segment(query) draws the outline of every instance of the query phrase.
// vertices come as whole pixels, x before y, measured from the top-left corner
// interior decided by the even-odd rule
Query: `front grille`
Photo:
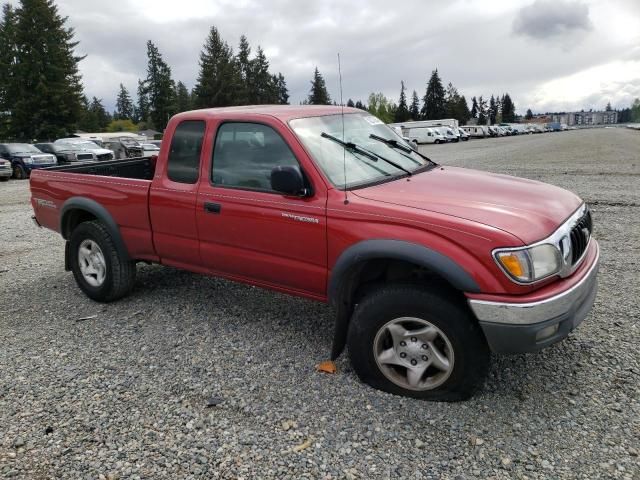
[[[33,157],[33,163],[36,164],[40,165],[45,164],[53,164],[54,162],[52,158],[50,157]]]
[[[570,238],[572,250],[572,265],[575,265],[582,257],[588,245],[593,229],[592,217],[590,211],[587,209],[582,217],[578,221],[576,225],[571,229]]]
[[[91,160],[93,159],[93,155],[90,153],[78,153],[76,156],[78,160]]]

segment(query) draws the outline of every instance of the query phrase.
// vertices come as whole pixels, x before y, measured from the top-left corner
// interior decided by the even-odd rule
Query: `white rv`
[[[466,125],[460,127],[463,131],[467,133],[471,138],[484,138],[490,135],[488,131],[487,126],[483,125]]]

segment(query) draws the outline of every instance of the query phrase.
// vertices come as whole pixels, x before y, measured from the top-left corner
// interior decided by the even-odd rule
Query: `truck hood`
[[[526,244],[533,243],[546,237],[558,228],[583,202],[580,198],[567,190],[537,181],[455,167],[440,167],[415,175],[408,181],[404,179],[356,190],[352,193],[364,198],[375,201],[450,215],[497,228],[516,236]]]

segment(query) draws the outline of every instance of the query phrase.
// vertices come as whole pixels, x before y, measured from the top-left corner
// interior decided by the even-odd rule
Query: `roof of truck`
[[[223,114],[237,114],[268,115],[286,121],[296,118],[341,114],[343,110],[341,106],[327,105],[251,105],[247,106],[223,107],[189,111],[176,115],[180,117],[207,116],[217,116]],[[344,106],[344,113],[365,113],[365,111],[355,108]]]

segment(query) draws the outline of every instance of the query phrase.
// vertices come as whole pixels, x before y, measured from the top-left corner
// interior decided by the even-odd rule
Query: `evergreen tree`
[[[412,94],[412,100],[409,109],[410,116],[411,120],[415,121],[420,119],[420,108],[418,95],[416,91],[414,90]]]
[[[610,102],[607,102],[607,104],[605,108],[605,112],[606,111],[608,112],[613,110]]]
[[[274,75],[275,81],[277,97],[276,95],[277,102],[276,100],[277,104],[285,105],[289,105],[289,95],[284,76],[279,72],[276,78]]]
[[[191,110],[191,99],[190,94],[187,88],[183,82],[178,81],[176,88],[176,109],[177,113]]]
[[[486,100],[484,100],[482,96],[480,96],[477,101],[478,121],[478,125],[486,125],[487,123],[487,104]]]
[[[427,120],[444,118],[446,113],[445,106],[445,92],[437,70],[437,69],[433,71],[428,83],[425,95],[423,99],[423,105],[421,113],[423,118]]]
[[[367,109],[366,105],[365,105],[359,100],[357,100],[355,104],[355,108],[361,109],[366,111]]]
[[[478,115],[478,103],[476,97],[474,97],[476,96],[472,97],[472,107],[470,113],[471,118],[477,119]]]
[[[163,131],[169,119],[175,112],[175,86],[174,82],[171,78],[171,69],[163,59],[157,47],[149,40],[147,43],[147,55],[148,59],[147,72],[147,77],[144,83],[144,87],[148,97],[150,110],[149,115],[155,126]]]
[[[246,102],[241,97],[242,82],[239,63],[234,59],[232,50],[225,41],[223,41],[216,27],[212,26],[209,34],[200,55],[200,70],[196,84],[194,88],[195,107],[204,108],[228,106]]]
[[[456,117],[462,125],[466,125],[470,119],[471,116],[466,99],[464,95],[461,95],[458,100],[458,104],[456,109],[457,115]]]
[[[494,95],[491,95],[489,103],[488,115],[489,123],[490,124],[492,125],[496,123],[496,118],[498,113],[497,110],[497,106],[496,101]]]
[[[346,105],[348,107],[355,107],[355,104],[351,98],[349,98]]]
[[[262,48],[258,45],[256,56],[250,63],[250,69],[252,81],[250,96],[250,103],[256,105],[277,103],[277,94],[274,88],[274,81],[269,72],[269,64]]]
[[[63,136],[74,130],[82,113],[82,88],[78,65],[82,58],[75,55],[74,50],[79,43],[73,40],[74,30],[65,26],[67,18],[61,16],[53,0],[22,0],[20,6],[15,12],[15,51],[14,64],[10,71],[1,73],[9,76],[11,98],[4,99],[10,102],[9,108],[11,115],[10,129],[13,137],[27,140],[36,139],[50,139]],[[2,45],[3,50],[7,47]]]
[[[326,86],[324,79],[316,66],[314,73],[314,76],[311,82],[311,88],[310,92],[308,96],[308,103],[312,105],[331,105],[331,100],[328,92]]]
[[[16,16],[13,8],[9,3],[2,5],[2,17],[0,23],[0,58],[0,138],[7,138],[11,136],[10,129],[11,112],[15,95],[12,91],[15,86],[13,80],[16,58],[17,47],[16,42]]]
[[[93,131],[103,131],[108,126],[112,119],[109,113],[107,112],[102,103],[102,100],[94,96],[88,108],[91,115],[95,120],[97,128],[98,129]]]
[[[511,123],[515,122],[516,118],[515,111],[515,105],[511,99],[508,93],[505,93],[501,99],[502,109],[502,118],[503,122]]]
[[[116,110],[114,114],[114,119],[120,119],[124,120],[133,118],[134,112],[133,102],[129,93],[122,83],[121,83],[119,87],[119,92],[116,101]]]
[[[134,119],[133,119],[136,123],[145,122],[147,128],[151,128],[150,110],[149,99],[146,87],[145,82],[141,80],[138,80],[138,86],[137,91],[138,101],[137,105],[134,109]]]
[[[241,35],[238,51],[236,58],[238,73],[240,81],[240,85],[238,91],[237,103],[240,105],[247,105],[251,103],[251,92],[253,88],[252,67],[250,59],[251,49],[248,41],[245,35]]]
[[[403,122],[409,120],[411,117],[407,104],[407,100],[406,98],[404,81],[401,81],[401,89],[398,106],[394,113],[394,118],[395,122]]]
[[[531,120],[533,118],[533,114],[531,109],[530,108],[526,110],[525,119],[527,120]]]

